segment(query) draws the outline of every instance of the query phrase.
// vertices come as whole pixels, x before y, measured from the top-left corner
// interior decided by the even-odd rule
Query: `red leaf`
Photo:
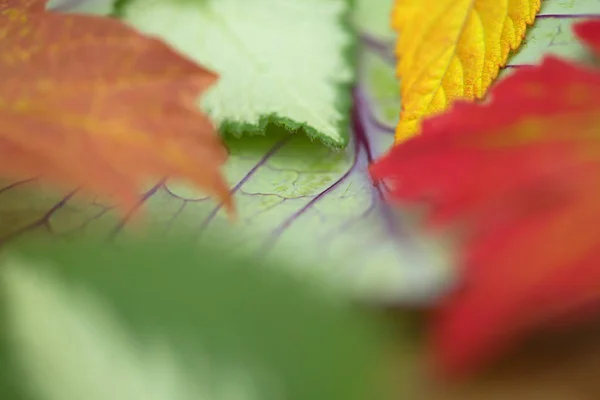
[[[579,38],[589,46],[594,49],[595,52],[600,53],[600,19],[596,19],[582,22],[574,26],[574,31]]]
[[[467,233],[463,246],[463,287],[444,299],[433,321],[432,342],[436,366],[443,374],[451,376],[469,372],[498,355],[532,330],[591,315],[589,310],[600,311],[600,160],[600,73],[548,56],[540,66],[521,70],[497,85],[491,93],[491,100],[485,104],[461,103],[445,114],[424,122],[422,135],[396,146],[370,169],[376,181],[384,180],[391,189],[391,200],[398,202],[425,202],[432,207],[428,222],[439,227],[463,227]],[[600,38],[600,22],[580,24],[576,29],[588,38]]]
[[[117,198],[125,209],[133,207],[141,189],[151,179],[161,179],[167,176],[186,179],[220,198],[232,210],[232,203],[228,188],[220,172],[227,153],[209,120],[197,110],[196,98],[216,80],[215,75],[179,54],[160,41],[144,36],[114,19],[80,15],[55,14],[44,10],[45,0],[0,0],[0,75],[2,79],[0,90],[0,175],[7,178],[24,178],[40,176],[64,188],[81,187],[95,194]]]

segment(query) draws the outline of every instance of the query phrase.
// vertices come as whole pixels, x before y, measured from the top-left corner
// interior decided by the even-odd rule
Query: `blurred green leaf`
[[[370,400],[378,398],[382,338],[374,323],[336,297],[308,283],[282,273],[279,265],[264,264],[257,260],[231,257],[226,249],[212,244],[191,244],[174,238],[114,243],[89,239],[64,242],[43,240],[17,244],[1,254],[0,277],[2,332],[0,339],[0,399],[62,400],[189,400],[193,399],[228,400],[320,400]]]

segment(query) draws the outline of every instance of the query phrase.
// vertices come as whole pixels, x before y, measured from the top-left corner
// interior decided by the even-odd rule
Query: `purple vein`
[[[164,229],[163,230],[163,234],[167,234],[171,229],[175,220],[179,219],[178,218],[182,213],[186,207],[188,203],[187,201],[183,200],[182,203],[167,223]]]
[[[577,14],[540,14],[535,18],[542,19],[547,18],[551,19],[572,18],[599,18],[600,16],[599,14],[585,13],[579,13]]]
[[[37,178],[31,178],[29,179],[23,180],[15,182],[4,187],[0,189],[0,194],[19,186],[23,185],[30,182],[34,181]]]
[[[269,159],[287,143],[291,140],[292,136],[290,135],[279,141],[273,146],[267,152],[230,191],[232,195],[236,193],[260,168],[266,164]],[[200,224],[198,232],[201,233],[207,228],[210,223],[215,217],[222,206],[218,204],[211,212],[204,221]]]
[[[365,126],[369,108],[363,89],[359,86],[354,93],[354,108],[352,116],[353,120],[353,129],[355,133],[356,140],[361,142],[366,154],[368,165],[374,161],[374,157],[370,139],[368,134],[368,130]],[[387,204],[384,191],[385,186],[378,183],[373,185],[375,191],[376,191],[378,199],[381,205],[381,211],[387,226],[388,231],[395,236],[399,236],[399,230],[394,221],[394,217],[391,209]]]
[[[326,195],[335,189],[355,171],[359,164],[363,153],[368,165],[374,160],[374,153],[370,142],[371,138],[369,137],[365,128],[365,118],[368,118],[368,104],[361,89],[356,88],[353,92],[352,127],[354,143],[354,158],[352,163],[348,170],[338,179],[301,208],[292,214],[275,229],[261,247],[259,253],[263,254],[267,252],[290,226],[300,217],[311,208]],[[389,233],[399,238],[399,230],[394,222],[394,217],[391,209],[385,201],[384,188],[382,185],[374,185],[375,197],[380,204],[380,210],[384,218]],[[373,205],[361,215],[363,216],[371,212],[374,206]]]
[[[508,64],[503,67],[504,68],[522,68],[531,67],[535,67],[535,65],[533,64]]]
[[[381,57],[387,62],[392,64],[396,64],[396,59],[393,53],[393,43],[386,43],[385,41],[376,38],[365,33],[360,34],[360,40],[366,49],[372,51]]]
[[[376,55],[384,59],[384,61],[394,64],[395,60],[393,56],[390,55],[391,51],[388,46],[379,40],[365,34],[361,34],[361,39],[366,50],[371,50],[376,52]],[[390,134],[395,133],[395,129],[382,121],[377,117],[373,108],[368,106],[368,113],[370,121],[379,129],[384,132]],[[363,71],[365,66],[360,66]],[[359,63],[364,63],[364,60]]]
[[[164,189],[167,193],[175,198],[176,198],[185,202],[200,202],[208,200],[211,197],[209,196],[191,199],[183,197],[172,191],[169,187],[165,181]]]
[[[287,229],[292,225],[295,220],[310,209],[326,195],[336,188],[346,179],[350,176],[355,169],[358,163],[361,143],[355,139],[354,142],[354,157],[351,165],[347,171],[342,176],[321,192],[313,198],[301,208],[292,214],[276,227],[269,237],[262,246],[261,251],[266,251],[273,246],[273,245],[284,232]]]
[[[72,229],[71,232],[75,231],[77,229],[81,229],[79,230],[85,229],[88,225],[97,220],[112,210],[112,207],[106,207],[102,209],[97,213],[90,218],[83,222],[79,228]]]
[[[395,134],[395,130],[394,127],[387,124],[383,122],[376,116],[374,111],[372,107],[368,107],[367,114],[368,112],[368,118],[371,123],[377,128],[387,134]],[[366,92],[363,96],[367,97]]]
[[[372,111],[366,99],[364,91],[360,87],[353,92],[354,103],[352,114],[352,122],[353,128],[357,142],[359,142],[365,150],[368,164],[372,163],[374,158],[370,141],[367,135],[364,122],[364,114],[371,115]]]
[[[75,189],[64,197],[48,210],[42,217],[35,221],[31,223],[12,232],[0,240],[0,246],[4,244],[10,240],[12,240],[29,230],[34,229],[41,226],[48,225],[50,219],[54,213],[66,205],[69,200],[76,194],[79,189]]]
[[[130,221],[133,216],[141,207],[145,203],[164,185],[165,179],[163,179],[160,181],[145,193],[141,197],[135,207],[127,213],[115,227],[109,237],[114,238],[117,234],[121,232],[125,225]]]
[[[383,39],[374,36],[365,32],[359,34],[360,39],[367,48],[376,49],[384,51],[389,51],[393,46],[393,41],[388,42]]]
[[[95,221],[99,219],[113,209],[112,207],[108,207],[100,206],[103,208],[99,212],[87,219],[83,221],[80,225],[56,234],[62,236],[67,236],[75,234],[79,231],[83,231],[88,226]]]

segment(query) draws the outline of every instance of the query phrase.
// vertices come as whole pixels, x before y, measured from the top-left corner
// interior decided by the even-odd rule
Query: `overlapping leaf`
[[[64,15],[44,11],[45,0],[0,0],[0,73],[2,80],[0,91],[0,175],[5,178],[20,179],[40,176],[64,188],[81,187],[87,191],[107,197],[116,197],[125,209],[135,205],[140,189],[151,180],[171,176],[190,180],[211,194],[216,194],[231,208],[228,189],[218,169],[226,158],[226,153],[209,120],[195,109],[195,98],[215,81],[215,75],[180,55],[158,40],[145,37],[118,21],[107,18],[78,15]]]
[[[351,53],[355,39],[348,26],[350,22],[350,0],[305,0],[301,1],[275,0],[201,0],[181,1],[159,0],[119,0],[116,5],[119,16],[140,30],[162,38],[186,54],[218,72],[221,78],[202,100],[202,106],[225,134],[231,134],[235,136],[264,134],[267,127],[273,124],[293,133],[298,132],[336,148],[345,147],[349,140],[348,128],[354,67]]]
[[[600,72],[548,56],[539,67],[524,68],[500,83],[491,94],[492,101],[483,105],[458,103],[447,113],[424,122],[422,135],[397,146],[385,157],[372,167],[372,175],[377,179],[384,179],[391,185],[394,199],[408,202],[423,201],[431,206],[430,221],[433,225],[459,228],[465,231],[464,288],[447,299],[437,316],[433,336],[437,360],[446,373],[464,372],[493,356],[531,329],[583,315],[589,307],[600,308],[600,230],[595,222],[600,216]],[[575,29],[586,38],[596,38],[592,46],[597,47],[600,21],[581,24]]]
[[[441,112],[457,99],[481,99],[497,75],[500,67],[506,63],[509,52],[519,46],[525,34],[527,25],[532,23],[540,6],[540,0],[396,0],[392,20],[394,28],[400,35],[396,48],[398,58],[397,73],[401,80],[402,112],[396,132],[396,140],[403,140],[419,132],[421,118]]]

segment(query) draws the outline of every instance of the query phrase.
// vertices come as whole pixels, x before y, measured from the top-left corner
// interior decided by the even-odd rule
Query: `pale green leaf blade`
[[[356,6],[353,15],[353,22],[359,31],[364,36],[391,41],[395,38],[395,33],[391,27],[391,14],[393,2],[389,0],[356,0]]]
[[[349,25],[350,2],[346,0],[305,0],[301,1],[275,0],[126,0],[118,3],[118,12],[122,19],[144,32],[161,38],[186,55],[219,74],[220,78],[216,85],[203,95],[201,106],[211,117],[223,133],[236,136],[262,134],[268,124],[280,126],[291,132],[301,132],[332,147],[345,147],[348,142],[348,118],[350,111],[351,84],[355,78],[352,51],[355,39]]]
[[[588,18],[597,18],[600,14],[600,2],[595,0],[544,0],[535,24],[528,32],[524,42],[518,53],[510,58],[506,68],[502,73],[501,77],[505,77],[513,71],[523,66],[539,64],[545,55],[552,55],[574,61],[586,61],[590,56],[589,50],[577,39],[572,30],[573,25]]]
[[[114,7],[114,0],[49,0],[46,7],[55,11],[65,11],[71,13],[79,13],[97,15],[105,16],[110,15]]]

